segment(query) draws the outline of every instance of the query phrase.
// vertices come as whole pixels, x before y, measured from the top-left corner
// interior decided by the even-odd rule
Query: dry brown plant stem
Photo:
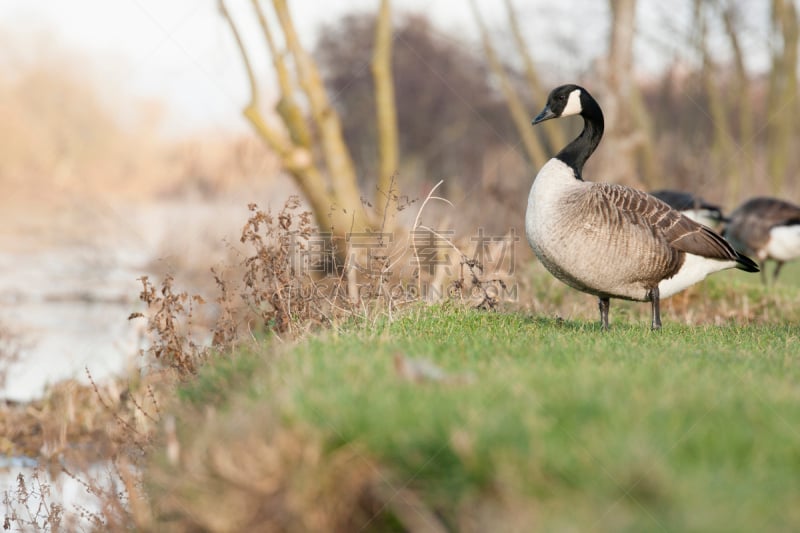
[[[453,207],[453,204],[448,200],[442,197],[437,196],[433,196],[434,192],[443,184],[444,180],[440,180],[430,191],[421,205],[415,218],[411,233],[411,243],[415,260],[417,264],[417,284],[418,294],[422,294],[421,262],[416,241],[416,232],[420,226],[419,222],[422,214],[426,206],[430,200],[436,200],[441,201]]]
[[[391,67],[392,45],[391,7],[389,0],[381,0],[375,31],[375,45],[371,65],[375,88],[375,94],[378,138],[379,168],[377,191],[387,195],[387,202],[376,201],[377,217],[382,218],[381,231],[392,231],[395,202],[391,201],[398,164],[398,130],[393,76]]]

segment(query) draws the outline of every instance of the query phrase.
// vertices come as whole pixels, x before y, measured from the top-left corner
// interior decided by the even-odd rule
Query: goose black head
[[[579,86],[572,84],[560,86],[552,90],[548,98],[547,103],[542,111],[531,123],[535,125],[539,123],[550,119],[582,114],[584,110],[584,97],[591,98],[586,90]]]

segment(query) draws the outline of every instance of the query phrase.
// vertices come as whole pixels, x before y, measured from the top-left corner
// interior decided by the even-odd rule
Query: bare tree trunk
[[[500,61],[494,48],[485,25],[474,0],[470,0],[470,5],[476,22],[479,28],[484,49],[491,68],[500,81],[501,89],[518,132],[521,137],[527,153],[534,167],[539,168],[549,159],[545,153],[531,125],[531,118],[512,84],[504,67]]]
[[[344,141],[339,116],[331,106],[323,83],[317,67],[310,55],[302,46],[291,18],[286,0],[273,0],[273,5],[283,32],[288,47],[293,57],[300,85],[306,96],[314,122],[319,130],[321,146],[330,178],[333,192],[343,209],[352,211],[353,225],[360,232],[367,226],[356,175],[349,151]]]
[[[797,101],[798,22],[796,9],[793,0],[772,0],[772,21],[776,33],[781,32],[781,48],[773,51],[773,64],[770,79],[768,146],[768,168],[773,194],[780,194],[783,187],[792,151],[792,139],[794,135],[794,124],[796,119]]]
[[[261,138],[278,155],[284,168],[296,182],[310,205],[320,230],[331,234],[340,267],[346,257],[346,237],[348,232],[361,232],[383,225],[384,211],[395,201],[387,202],[388,187],[383,181],[390,180],[397,166],[397,137],[394,110],[393,82],[391,76],[391,24],[388,0],[383,0],[377,36],[378,48],[373,61],[376,89],[382,170],[375,202],[379,217],[364,208],[349,150],[344,140],[339,115],[331,105],[316,64],[301,44],[291,18],[286,0],[273,0],[272,4],[287,50],[279,49],[259,0],[251,1],[272,60],[281,96],[276,107],[283,127],[273,125],[262,113],[258,98],[259,92],[249,55],[234,21],[227,10],[224,0],[218,0],[218,5],[235,38],[250,84],[250,100],[243,112]]]
[[[607,179],[639,187],[653,187],[656,182],[656,173],[649,130],[649,118],[642,102],[633,73],[633,44],[635,33],[636,0],[609,0],[612,18],[607,78],[607,93],[604,100],[604,110],[607,125],[605,147],[602,153],[613,155],[601,156],[602,173],[606,175]],[[639,157],[645,169],[645,175],[640,175],[638,169]]]
[[[736,12],[735,5],[731,3],[723,8],[721,14],[726,33],[734,56],[735,80],[734,90],[729,92],[731,96],[730,106],[736,108],[739,121],[739,145],[740,155],[737,159],[737,167],[738,171],[731,176],[726,196],[729,204],[735,203],[740,200],[742,189],[743,177],[752,178],[755,174],[755,166],[753,112],[749,78],[744,60],[744,54],[739,39],[739,32],[738,23],[740,15]]]
[[[309,148],[295,143],[280,129],[273,127],[263,118],[259,107],[258,90],[250,60],[237,29],[222,0],[218,3],[220,11],[229,24],[240,51],[250,85],[250,100],[243,110],[244,116],[250,121],[257,133],[280,158],[285,169],[290,173],[310,204],[320,227],[330,229],[332,221],[327,221],[323,215],[329,210],[334,200],[329,193],[324,179],[314,162]],[[286,106],[296,105],[291,97],[282,99]],[[289,87],[287,76],[282,83],[282,89]],[[282,60],[275,54],[277,63],[282,64]],[[275,67],[285,72],[285,68]]]
[[[698,22],[697,46],[702,58],[701,77],[703,85],[708,101],[713,130],[713,136],[711,153],[712,157],[712,166],[716,177],[722,176],[731,177],[731,181],[740,182],[740,177],[735,148],[728,119],[725,103],[725,91],[721,89],[715,81],[717,77],[714,64],[707,45],[708,22],[708,14],[702,0],[695,0],[694,7],[695,18]]]
[[[520,27],[516,11],[511,0],[504,0],[509,24],[517,51],[522,59],[527,82],[534,96],[544,101],[548,93],[542,86],[531,56],[530,51],[524,38]],[[565,134],[560,122],[556,121],[546,121],[542,126],[552,150],[558,150],[566,144]]]
[[[378,129],[379,172],[375,204],[382,231],[391,231],[397,206],[397,195],[393,179],[398,171],[398,132],[394,86],[392,71],[392,30],[390,0],[382,0],[376,24],[375,45],[372,60],[372,69],[375,87],[376,112]]]
[[[284,55],[278,50],[268,23],[258,0],[252,0],[252,4],[255,11],[270,54],[273,60],[273,64],[279,85],[281,96],[276,108],[288,130],[292,140],[296,144],[310,149],[312,140],[305,117],[295,97],[296,86],[295,88],[291,75],[284,59]]]

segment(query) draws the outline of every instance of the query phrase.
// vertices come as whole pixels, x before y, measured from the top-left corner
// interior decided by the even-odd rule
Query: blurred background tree
[[[518,214],[535,170],[574,134],[579,125],[550,122],[537,129],[529,125],[552,87],[565,82],[581,82],[599,98],[607,118],[606,139],[586,172],[596,179],[634,184],[645,188],[670,187],[689,190],[731,207],[754,194],[773,194],[797,200],[800,188],[795,177],[800,167],[797,94],[798,16],[796,0],[681,0],[667,4],[651,0],[572,0],[564,3],[476,0],[453,7],[454,28],[442,27],[448,20],[408,11],[406,2],[374,1],[367,10],[329,19],[300,38],[290,11],[300,0],[264,0],[238,3],[223,19],[223,38],[254,29],[241,42],[242,70],[231,74],[252,83],[252,100],[246,104],[246,117],[269,149],[260,155],[274,157],[302,191],[323,229],[380,228],[390,178],[396,175],[395,188],[412,199],[424,196],[433,184],[444,178],[447,197],[458,201],[471,196]],[[171,102],[153,105],[151,111],[110,103],[113,79],[109,69],[94,77],[86,75],[85,61],[21,64],[14,56],[13,38],[5,31],[0,82],[6,141],[0,151],[0,179],[18,189],[55,190],[36,184],[52,177],[69,189],[89,180],[99,188],[134,190],[145,174],[156,185],[172,179],[145,169],[145,152],[157,152],[159,121],[170,114]],[[18,56],[34,58],[36,46],[19,45]],[[461,214],[473,216],[472,202],[461,201]],[[213,170],[185,172],[209,176],[198,181],[213,181]],[[135,140],[128,133],[138,119],[142,127]],[[167,156],[152,156],[170,173]],[[501,228],[518,219],[488,222]],[[386,46],[374,47],[378,33]],[[200,186],[212,195],[216,186]]]
[[[580,125],[551,123],[537,130],[529,125],[551,88],[566,81],[583,84],[599,98],[606,116],[606,140],[589,165],[594,179],[630,184],[647,189],[667,187],[689,190],[730,206],[753,194],[796,195],[799,190],[793,177],[800,168],[800,160],[793,147],[798,140],[797,109],[798,13],[792,0],[751,3],[738,0],[686,0],[668,7],[646,0],[609,0],[605,5],[579,0],[560,6],[504,2],[505,24],[491,26],[475,0],[469,3],[477,31],[456,36],[438,29],[423,13],[389,13],[388,2],[378,3],[380,10],[347,15],[320,28],[312,57],[294,43],[286,1],[272,1],[286,43],[269,45],[282,94],[276,108],[297,151],[283,149],[288,173],[297,175],[296,161],[311,162],[320,176],[304,188],[321,222],[331,203],[349,210],[366,196],[368,205],[377,205],[376,183],[385,183],[388,170],[381,146],[387,142],[395,147],[397,186],[410,197],[422,197],[433,184],[444,178],[449,197],[479,193],[481,204],[520,210],[535,170],[564,145]],[[592,27],[602,45],[584,49],[581,41],[592,38],[571,25],[544,43],[528,27],[545,12],[552,20],[577,11],[603,14]],[[379,78],[376,42],[380,25],[391,26],[391,49],[384,47],[380,57],[390,66],[392,95],[378,106]],[[349,164],[333,170],[320,119],[335,115],[341,150]],[[324,94],[331,113],[314,110],[301,66],[319,74],[320,85],[312,91]],[[365,214],[360,227],[376,228],[377,218]],[[575,58],[575,65],[559,68],[555,59]],[[385,134],[390,115],[396,121],[395,136]],[[393,100],[392,114],[379,112]],[[311,192],[318,189],[329,190],[329,197]],[[642,57],[647,57],[651,67],[642,69]],[[308,103],[290,102],[300,94]],[[510,216],[494,227],[509,226]]]
[[[393,68],[401,159],[400,175],[407,190],[419,193],[421,184],[433,184],[445,177],[445,188],[451,178],[473,182],[478,181],[486,153],[494,146],[514,141],[514,135],[505,102],[492,85],[486,62],[464,42],[440,33],[423,14],[406,14],[397,18],[394,31]],[[334,106],[342,116],[345,139],[353,149],[354,159],[364,186],[378,169],[373,77],[366,68],[373,48],[376,20],[374,13],[347,16],[322,28],[315,52],[329,92],[336,95]]]

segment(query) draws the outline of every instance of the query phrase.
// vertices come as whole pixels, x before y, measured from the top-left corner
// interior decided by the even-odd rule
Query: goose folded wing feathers
[[[652,228],[654,234],[663,237],[669,246],[679,251],[713,259],[737,261],[738,255],[726,240],[712,230],[690,219],[655,197],[638,190],[618,185],[597,183],[595,189],[603,196],[603,200],[615,206],[620,214],[635,224],[644,223]]]
[[[792,225],[800,223],[800,208],[790,204],[782,204],[776,211],[773,217],[770,217],[771,226],[788,225]]]
[[[784,201],[772,198],[755,198],[745,203],[731,214],[730,223],[726,230],[726,236],[733,238],[743,253],[758,254],[764,250],[770,240],[770,232],[774,227],[795,225],[800,223],[800,207]]]
[[[756,246],[762,246],[768,238],[768,233],[770,229],[776,226],[796,224],[800,219],[800,207],[787,202],[770,198],[756,198],[743,205],[731,215],[731,227],[738,233],[744,235],[749,242]]]
[[[670,241],[672,246],[681,251],[713,259],[738,261],[739,256],[727,241],[714,231],[687,218],[683,217],[685,221],[681,221],[681,231],[675,233],[676,237]],[[688,223],[695,227],[690,228]]]

